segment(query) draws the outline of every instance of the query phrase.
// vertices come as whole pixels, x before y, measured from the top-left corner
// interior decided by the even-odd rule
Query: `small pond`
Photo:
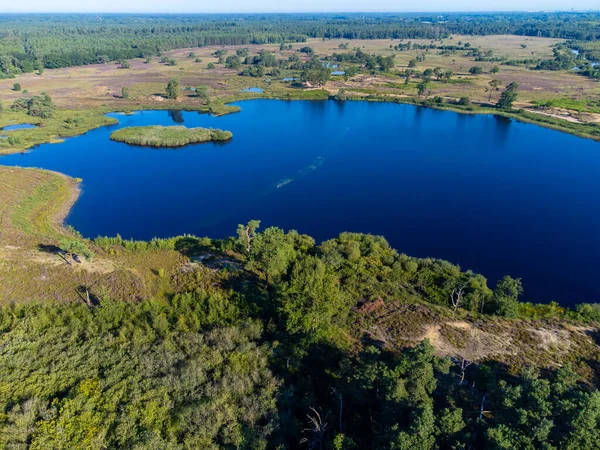
[[[37,128],[37,125],[30,124],[24,123],[26,124],[20,124],[8,125],[0,128],[0,131],[8,131],[24,129],[28,129]]]
[[[243,92],[258,93],[262,93],[264,92],[262,88],[254,87],[250,87],[240,90],[240,92]]]

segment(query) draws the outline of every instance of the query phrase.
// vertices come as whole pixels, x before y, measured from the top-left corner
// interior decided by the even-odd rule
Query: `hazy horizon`
[[[391,0],[372,0],[368,2],[361,0],[306,0],[299,5],[294,3],[284,4],[276,0],[265,0],[258,2],[251,0],[224,0],[220,2],[199,4],[190,0],[172,0],[167,3],[157,0],[89,0],[84,2],[73,0],[55,0],[51,3],[46,0],[32,0],[22,3],[13,3],[2,7],[0,13],[147,13],[173,13],[208,14],[225,13],[356,13],[409,13],[498,12],[557,11],[598,11],[597,0],[575,0],[568,2],[561,0],[488,0],[483,8],[481,1],[469,0],[459,0],[449,7],[448,3],[438,0],[426,0],[415,5]]]

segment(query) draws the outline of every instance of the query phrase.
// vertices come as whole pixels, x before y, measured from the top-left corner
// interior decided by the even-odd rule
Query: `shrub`
[[[34,96],[28,99],[22,98],[17,99],[11,106],[11,110],[16,111],[26,111],[28,115],[36,117],[47,118],[51,118],[53,115],[56,107],[48,94],[42,94],[44,95]]]
[[[173,79],[168,82],[166,89],[166,94],[167,98],[172,99],[177,99],[179,95],[180,85],[179,81],[177,79]]]
[[[60,241],[59,248],[69,254],[69,264],[72,264],[74,260],[74,255],[79,255],[84,256],[87,260],[93,258],[94,254],[88,247],[85,243],[79,240],[64,239]]]

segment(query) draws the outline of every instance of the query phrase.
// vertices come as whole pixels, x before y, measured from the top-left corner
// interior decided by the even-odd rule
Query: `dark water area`
[[[320,242],[345,231],[371,233],[385,236],[395,249],[413,256],[442,258],[485,275],[492,285],[504,274],[523,278],[526,300],[540,302],[559,301],[565,304],[600,301],[598,277],[600,246],[600,143],[491,115],[472,116],[399,104],[359,102],[254,100],[241,102],[242,112],[220,117],[189,112],[143,111],[129,116],[116,114],[120,124],[95,130],[57,145],[43,144],[30,152],[0,158],[0,164],[40,167],[83,178],[82,194],[67,220],[86,237],[121,234],[125,238],[147,239],[187,233],[218,238],[233,235],[238,223],[260,218],[264,227],[273,225],[311,235]],[[125,126],[176,124],[218,128],[233,131],[231,142],[192,145],[175,150],[137,147],[108,140],[111,132]]]

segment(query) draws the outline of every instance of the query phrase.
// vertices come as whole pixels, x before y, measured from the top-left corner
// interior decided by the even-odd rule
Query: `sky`
[[[542,10],[580,10],[599,9],[599,0],[455,0],[451,2],[439,0],[408,1],[404,0],[308,0],[294,1],[272,0],[221,0],[217,1],[195,0],[29,0],[16,1],[0,0],[0,12],[140,12],[155,13],[207,13],[230,12],[394,12],[461,11],[519,11]]]

